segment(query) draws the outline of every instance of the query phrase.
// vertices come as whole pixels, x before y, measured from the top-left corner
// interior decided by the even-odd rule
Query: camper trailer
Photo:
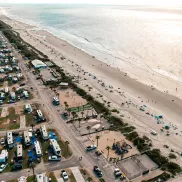
[[[22,144],[18,144],[16,150],[16,157],[18,161],[22,161],[23,159],[23,151]]]
[[[49,138],[47,130],[45,125],[41,126],[40,129],[41,135],[43,140],[48,140]]]
[[[24,131],[23,134],[24,145],[25,144],[27,146],[31,145],[31,140],[30,139],[29,132],[28,131]]]
[[[59,145],[55,139],[50,139],[50,145],[54,152],[54,154],[60,156],[61,154],[61,150]]]
[[[10,149],[14,147],[13,137],[12,132],[7,132],[6,137],[8,146]]]
[[[35,141],[34,144],[35,149],[37,157],[41,157],[42,156],[42,152],[39,141]]]

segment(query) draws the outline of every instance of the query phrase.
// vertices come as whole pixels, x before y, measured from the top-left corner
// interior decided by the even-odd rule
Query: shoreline
[[[147,86],[152,86],[159,91],[168,93],[168,94],[179,98],[182,99],[182,87],[182,72],[178,73],[177,75],[172,72],[166,70],[166,69],[159,66],[155,68],[152,68],[151,65],[146,64],[139,61],[133,57],[127,57],[124,55],[119,55],[122,57],[116,57],[114,58],[118,60],[118,65],[115,65],[115,63],[110,64],[103,60],[96,57],[97,61],[110,66],[111,68],[115,68],[118,70],[127,74],[130,78],[135,80]],[[64,39],[61,35],[57,35],[49,30],[47,30],[44,28],[38,27],[38,25],[34,25],[30,23],[30,24],[26,22],[23,22],[23,20],[17,20],[10,17],[12,16],[8,16],[2,12],[0,12],[2,15],[16,22],[18,22],[23,25],[31,31],[30,29],[35,30],[35,35],[38,35],[37,32],[45,32],[45,34],[41,35],[47,37],[46,36],[46,32],[53,37],[55,37],[68,44],[82,51],[87,54],[87,55],[92,56],[87,50],[83,48],[78,48],[80,47],[73,44],[68,40]],[[111,56],[115,56],[114,54]],[[107,58],[106,59],[109,61]]]
[[[67,42],[44,30],[35,30],[27,29],[28,24],[16,21],[8,17],[8,19],[4,16],[5,23],[9,24],[10,26],[14,26],[15,28],[20,26],[24,28],[24,30],[19,30],[20,35],[25,41],[30,43],[31,45],[36,47],[37,49],[41,50],[38,45],[39,41],[45,42],[54,52],[58,52],[69,60],[73,61],[76,64],[80,66],[81,64],[81,68],[94,75],[99,79],[106,83],[113,83],[109,85],[111,85],[116,89],[120,88],[132,98],[139,101],[139,102],[143,101],[141,104],[147,103],[150,106],[164,113],[166,112],[162,108],[166,107],[167,111],[166,113],[170,112],[174,108],[182,108],[182,101],[177,97],[164,92],[164,93],[159,90],[155,89],[153,90],[151,87],[140,82],[136,79],[125,76],[125,72],[123,72],[116,68],[111,67],[107,64],[99,60],[80,49],[75,47]],[[51,53],[45,49],[44,54],[48,55],[49,58],[59,66],[63,66],[64,64],[60,59],[59,55],[56,53]],[[182,113],[180,109],[175,109],[176,115],[181,116],[175,119],[178,120],[182,117]],[[158,105],[151,103],[146,102],[149,100],[157,101]],[[26,34],[30,34],[31,38],[27,38]],[[77,71],[75,74],[76,75],[80,74]],[[173,99],[176,102],[172,102]],[[168,117],[171,119],[173,117]],[[41,46],[45,47],[44,45]]]

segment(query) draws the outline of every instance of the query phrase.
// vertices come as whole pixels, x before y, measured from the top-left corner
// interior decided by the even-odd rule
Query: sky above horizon
[[[0,3],[34,3],[65,3],[69,4],[71,3],[78,4],[76,3],[93,4],[108,4],[125,5],[163,5],[168,6],[172,5],[173,6],[178,5],[182,5],[182,0],[0,0]]]

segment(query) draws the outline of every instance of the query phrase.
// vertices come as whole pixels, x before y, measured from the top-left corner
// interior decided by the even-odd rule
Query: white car
[[[55,156],[49,156],[48,160],[51,161],[60,161],[61,159],[61,157]]]
[[[69,179],[69,178],[65,170],[62,170],[61,173],[61,175],[64,180],[65,181]]]
[[[5,143],[5,139],[3,138],[1,138],[1,145],[4,145]]]
[[[0,167],[0,172],[2,172],[7,166],[7,164],[1,164]]]
[[[87,146],[86,150],[88,151],[96,149],[98,147],[95,145],[89,145],[91,146]]]

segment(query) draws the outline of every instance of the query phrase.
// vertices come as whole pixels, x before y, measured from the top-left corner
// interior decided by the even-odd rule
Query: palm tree
[[[32,168],[33,176],[35,180],[35,166],[36,166],[34,162],[30,163],[29,167]]]
[[[98,146],[98,141],[100,138],[100,136],[98,134],[96,137],[97,143],[97,148]]]
[[[81,118],[78,118],[79,124],[79,129],[80,127]]]
[[[67,102],[65,100],[64,104],[65,106],[65,111],[67,108]]]
[[[69,141],[65,141],[66,146],[66,150],[68,153],[68,145],[70,144]]]
[[[33,128],[36,126],[33,124],[31,124],[32,130],[33,132]]]
[[[84,112],[82,110],[81,115],[82,113],[82,117],[83,119]]]
[[[101,119],[103,116],[104,115],[100,114],[100,121],[101,123]]]
[[[107,146],[106,149],[108,151],[107,158],[109,158],[109,152],[111,148],[110,146]]]
[[[91,126],[87,126],[87,130],[89,131],[89,136],[90,138],[90,134]]]

